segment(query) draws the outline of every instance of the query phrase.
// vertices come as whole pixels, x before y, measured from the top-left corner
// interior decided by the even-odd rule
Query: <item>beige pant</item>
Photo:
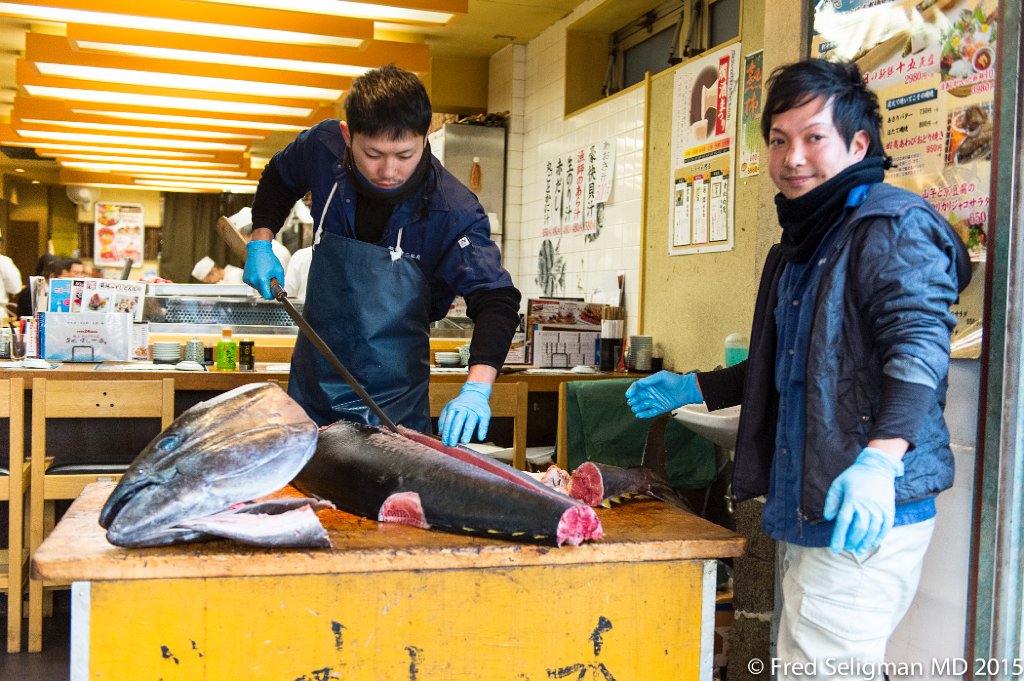
[[[771,666],[778,681],[806,681],[810,679],[856,679],[871,680],[881,678],[888,639],[906,612],[916,592],[924,558],[936,521],[932,520],[898,527],[890,531],[879,548],[862,554],[846,552],[836,555],[828,548],[809,548],[778,541],[778,565],[776,578],[781,590],[781,606],[777,637],[777,657]]]

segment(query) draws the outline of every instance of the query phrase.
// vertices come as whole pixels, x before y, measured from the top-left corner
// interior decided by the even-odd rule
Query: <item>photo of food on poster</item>
[[[95,205],[94,230],[94,261],[97,267],[111,267],[123,265],[125,259],[131,259],[135,266],[142,266],[145,230],[143,208],[141,204],[107,202],[97,201]]]
[[[944,216],[965,242],[973,262],[984,263],[990,224],[990,187],[994,126],[995,62],[998,49],[997,0],[891,0],[843,0],[827,3],[814,1],[814,35],[811,48],[813,57],[852,59],[857,63],[869,87],[878,95],[882,120],[882,142],[894,165],[886,174],[886,181],[919,194]],[[961,321],[981,318],[981,309],[956,311]],[[975,276],[971,286],[983,286],[983,277]],[[972,297],[965,290],[960,307]]]

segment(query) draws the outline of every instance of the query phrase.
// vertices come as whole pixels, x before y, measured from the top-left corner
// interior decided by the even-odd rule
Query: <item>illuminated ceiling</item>
[[[184,191],[253,191],[272,136],[289,138],[299,131],[334,114],[353,78],[389,61],[429,79],[432,55],[486,58],[512,41],[525,42],[570,11],[581,0],[361,0],[159,0],[147,3],[122,0],[0,0],[0,49],[9,56],[10,71],[0,61],[0,113],[7,109],[6,123],[0,117],[0,144],[15,156],[39,156],[45,165],[57,164],[59,183]]]

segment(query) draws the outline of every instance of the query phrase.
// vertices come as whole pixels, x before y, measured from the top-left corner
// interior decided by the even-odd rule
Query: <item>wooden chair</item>
[[[0,461],[0,501],[6,501],[8,506],[8,537],[7,548],[0,556],[0,589],[6,591],[8,597],[7,628],[7,653],[16,653],[20,651],[23,613],[23,596],[28,564],[28,553],[25,549],[25,496],[29,488],[29,470],[24,454],[24,382],[21,378],[0,380],[0,417],[8,419],[9,432],[8,445],[9,456],[7,461]]]
[[[526,467],[526,422],[528,410],[528,384],[524,381],[512,383],[494,383],[489,401],[492,417],[513,417],[513,467],[524,471]],[[434,417],[438,416],[445,405],[460,392],[462,385],[458,383],[432,383],[429,387],[430,415]]]
[[[174,420],[174,379],[141,380],[77,381],[35,378],[32,387],[31,483],[29,520],[30,554],[34,554],[54,524],[54,500],[75,499],[89,483],[106,480],[119,480],[130,461],[138,452],[116,452],[122,459],[62,466],[60,458],[47,448],[47,419],[110,419],[159,418],[163,430]],[[41,580],[29,578],[29,625],[28,652],[41,651],[44,585]],[[46,584],[46,588],[66,588],[67,584]]]

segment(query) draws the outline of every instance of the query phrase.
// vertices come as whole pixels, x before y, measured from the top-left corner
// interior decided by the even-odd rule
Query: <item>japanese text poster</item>
[[[741,109],[739,137],[739,178],[758,176],[762,141],[760,125],[763,106],[763,49],[744,56],[741,101]]]
[[[674,73],[672,123],[672,199],[669,236],[669,255],[680,255],[732,250],[734,241],[733,208],[734,184],[731,180],[734,166],[736,114],[738,95],[740,43],[734,43],[681,67]]]

